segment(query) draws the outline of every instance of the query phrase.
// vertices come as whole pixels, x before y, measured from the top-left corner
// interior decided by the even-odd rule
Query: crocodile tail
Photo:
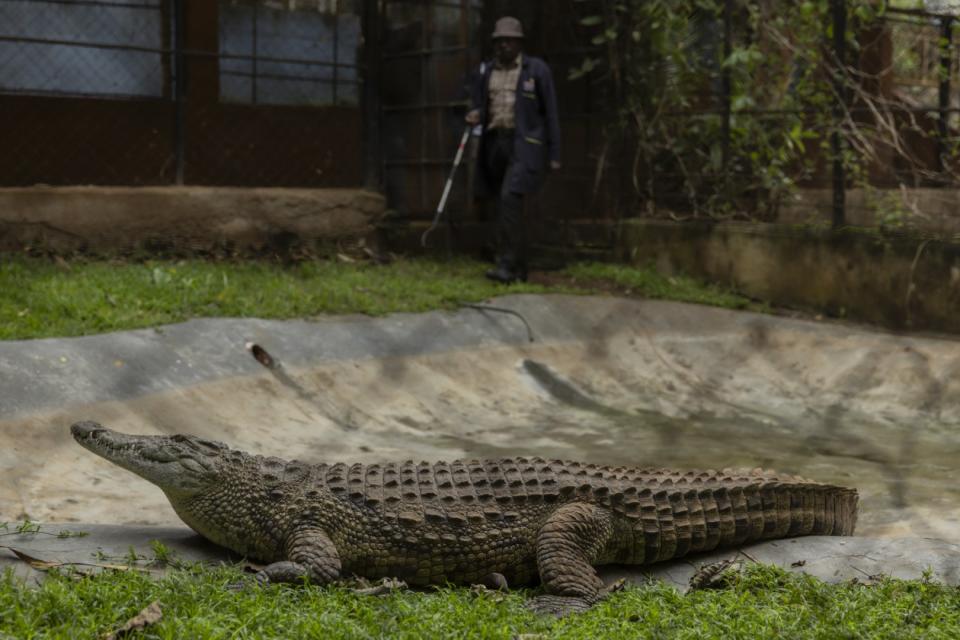
[[[662,481],[655,491],[647,487],[624,496],[618,508],[633,525],[635,544],[616,561],[631,564],[641,564],[681,557],[693,553],[738,546],[755,541],[811,535],[851,535],[856,527],[858,495],[855,489],[817,483],[800,478],[769,476],[734,478],[717,481],[711,475],[706,482],[669,483]]]
[[[760,513],[763,519],[763,533],[757,538],[764,539],[812,535],[852,535],[856,526],[859,496],[855,489],[810,482],[774,482],[761,486],[759,491],[761,502]]]
[[[858,492],[854,489],[826,485],[821,490],[825,495],[825,502],[822,527],[811,531],[811,535],[833,535],[846,536],[853,535],[857,522],[859,498]],[[832,501],[832,512],[828,508]]]

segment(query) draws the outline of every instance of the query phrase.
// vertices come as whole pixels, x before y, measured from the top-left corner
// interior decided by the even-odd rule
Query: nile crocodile
[[[268,564],[258,575],[260,582],[292,582],[308,578],[312,584],[324,584],[352,574],[369,578],[398,577],[413,585],[475,583],[500,573],[511,584],[542,582],[548,595],[535,599],[533,608],[556,613],[584,608],[597,600],[604,590],[594,566],[612,563],[640,565],[758,540],[805,535],[852,535],[859,500],[856,490],[760,471],[686,472],[606,466],[537,458],[370,464],[310,464],[244,453],[217,442],[186,435],[160,436],[128,436],[89,421],[72,425],[72,435],[82,446],[160,486],[181,519],[202,536],[235,552]]]

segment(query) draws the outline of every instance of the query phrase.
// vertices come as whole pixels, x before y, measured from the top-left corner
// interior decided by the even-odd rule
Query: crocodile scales
[[[268,564],[257,577],[262,581],[291,582],[309,578],[313,584],[326,584],[342,576],[397,577],[413,585],[474,583],[501,573],[511,585],[542,582],[548,595],[541,597],[542,609],[557,612],[580,609],[599,599],[604,587],[594,567],[606,564],[646,564],[760,540],[805,535],[851,535],[856,521],[858,498],[856,490],[760,471],[679,471],[606,466],[537,458],[370,464],[310,464],[248,454],[217,442],[191,436],[133,436],[113,431],[91,421],[73,424],[71,432],[80,445],[158,485],[182,520],[198,533],[221,546]]]

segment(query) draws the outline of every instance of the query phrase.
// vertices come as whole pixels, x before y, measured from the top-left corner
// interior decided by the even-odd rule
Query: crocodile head
[[[77,422],[71,426],[71,434],[81,446],[157,485],[170,497],[185,498],[205,492],[221,481],[221,470],[225,456],[231,449],[222,443],[191,436],[180,435],[166,436],[148,436],[128,435],[108,429],[95,422]]]

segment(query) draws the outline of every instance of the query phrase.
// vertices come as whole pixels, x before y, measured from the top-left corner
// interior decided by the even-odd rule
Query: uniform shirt
[[[516,91],[522,64],[521,53],[509,66],[496,61],[489,80],[489,129],[515,129],[515,113]]]
[[[475,184],[478,194],[496,195],[506,188],[512,193],[527,194],[536,192],[541,186],[546,173],[549,161],[561,161],[561,140],[558,108],[551,69],[542,59],[524,54],[519,62],[520,69],[515,90],[513,152],[517,170],[511,171],[501,184],[494,184],[484,167],[485,163],[480,163],[481,170]],[[471,108],[479,112],[481,122],[487,127],[492,119],[491,109],[490,80],[495,67],[494,60],[487,60],[482,64],[471,85],[470,98]],[[486,157],[484,147],[494,141],[483,135],[480,139],[480,157]]]

